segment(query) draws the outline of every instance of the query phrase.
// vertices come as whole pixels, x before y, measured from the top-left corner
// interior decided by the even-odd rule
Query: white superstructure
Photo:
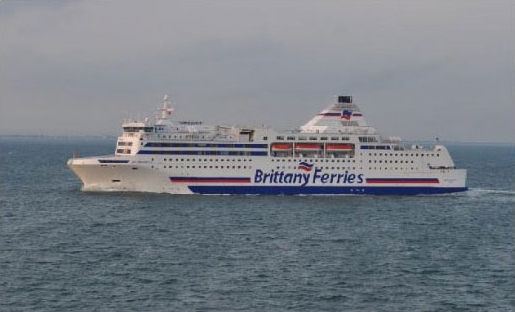
[[[171,121],[171,114],[173,110],[166,96],[160,114],[154,122],[147,119],[140,121],[127,120],[123,122],[123,132],[119,137],[114,155],[108,156],[69,159],[68,165],[83,182],[83,190],[101,191],[105,190],[172,193],[177,194],[388,194],[436,194],[466,191],[466,170],[456,168],[446,148],[438,144],[428,148],[417,145],[405,147],[399,138],[383,138],[372,126],[368,125],[362,113],[350,96],[338,96],[335,102],[327,107],[297,130],[282,132],[263,127],[212,126],[196,121]]]

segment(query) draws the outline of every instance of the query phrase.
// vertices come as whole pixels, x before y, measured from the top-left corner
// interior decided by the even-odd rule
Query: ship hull
[[[423,172],[391,173],[381,173],[370,171],[360,171],[352,172],[339,170],[330,170],[314,167],[307,171],[292,170],[281,171],[270,169],[224,170],[223,174],[207,170],[190,171],[167,169],[144,162],[136,162],[99,164],[99,158],[70,159],[67,164],[81,180],[83,184],[82,191],[119,191],[165,193],[176,194],[239,195],[428,195],[454,193],[466,191],[466,170],[434,170]]]

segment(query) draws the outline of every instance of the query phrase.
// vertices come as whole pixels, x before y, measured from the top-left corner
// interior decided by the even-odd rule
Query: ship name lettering
[[[265,173],[262,169],[256,169],[253,182],[257,184],[294,184],[302,186],[306,186],[311,180],[311,184],[362,184],[364,181],[364,175],[351,173],[348,171],[341,173],[323,173],[323,169],[315,167],[313,174],[309,173],[288,173],[284,171],[277,171],[272,169],[269,173]]]

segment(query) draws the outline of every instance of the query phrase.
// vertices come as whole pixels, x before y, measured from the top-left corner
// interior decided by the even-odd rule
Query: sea
[[[447,144],[457,167],[468,169],[468,191],[456,194],[424,196],[210,196],[81,191],[81,182],[65,165],[74,152],[82,156],[113,154],[116,138],[57,137],[4,137],[0,138],[0,194],[1,230],[0,253],[0,311],[515,311],[514,271],[515,146],[506,144]]]

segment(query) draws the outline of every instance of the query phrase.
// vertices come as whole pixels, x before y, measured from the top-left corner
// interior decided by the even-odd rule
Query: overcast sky
[[[303,124],[340,94],[353,95],[368,121],[385,136],[399,136],[406,139],[432,140],[437,136],[446,141],[515,142],[515,5],[513,1],[330,1],[123,1],[25,1],[3,0],[0,5],[0,134],[91,135],[118,135],[123,117],[154,116],[164,94],[169,94],[174,104],[176,118],[184,120],[203,120],[209,123],[268,125],[280,129],[294,128]]]

